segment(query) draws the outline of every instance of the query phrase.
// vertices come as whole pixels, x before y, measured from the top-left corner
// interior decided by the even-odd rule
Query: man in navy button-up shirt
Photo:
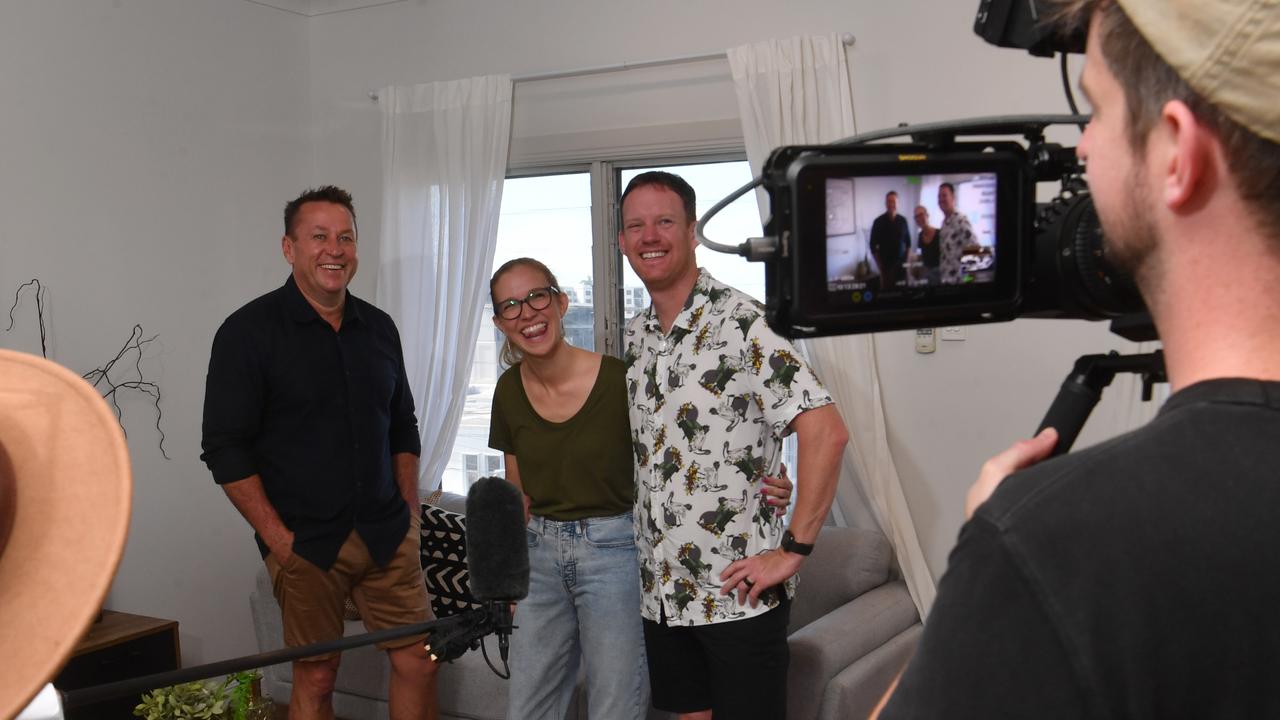
[[[205,397],[202,457],[225,492],[253,528],[283,610],[286,644],[298,646],[342,636],[342,603],[350,593],[370,630],[424,621],[430,617],[419,561],[417,475],[420,441],[398,333],[389,315],[346,291],[358,265],[356,221],[349,193],[332,186],[306,192],[286,207],[282,250],[293,271],[283,286],[246,304],[226,320],[214,338]],[[435,666],[416,637],[385,644],[392,664],[389,699],[393,717],[434,716]],[[295,662],[290,717],[332,717],[331,696],[339,655]]]

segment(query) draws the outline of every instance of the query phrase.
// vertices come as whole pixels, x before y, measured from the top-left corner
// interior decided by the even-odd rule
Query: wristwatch
[[[810,555],[814,548],[814,544],[809,544],[798,542],[792,532],[789,530],[785,530],[781,540],[780,547],[783,551],[789,552],[804,556]]]

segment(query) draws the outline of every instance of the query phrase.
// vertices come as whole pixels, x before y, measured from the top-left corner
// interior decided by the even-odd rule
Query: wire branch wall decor
[[[16,292],[14,302],[9,311],[9,324],[5,332],[12,330],[15,324],[14,313],[19,304],[21,293],[25,288],[34,286],[36,298],[36,311],[38,322],[42,356],[47,358],[46,328],[44,320],[44,297],[46,289],[38,279],[34,279],[20,286]]]
[[[124,431],[123,411],[119,401],[120,390],[129,390],[144,393],[150,397],[156,411],[155,425],[159,438],[159,448],[164,459],[170,459],[164,447],[165,435],[162,428],[161,391],[157,383],[146,379],[141,364],[144,347],[154,341],[159,335],[146,336],[141,325],[135,324],[128,339],[112,359],[99,367],[85,373],[81,376],[97,389],[112,405]],[[6,333],[14,328],[14,313],[18,308],[23,290],[29,287],[35,287],[36,314],[39,330],[42,356],[47,358],[47,334],[44,313],[44,297],[47,289],[37,278],[19,286],[9,313],[10,320]],[[121,371],[126,373],[122,378]]]

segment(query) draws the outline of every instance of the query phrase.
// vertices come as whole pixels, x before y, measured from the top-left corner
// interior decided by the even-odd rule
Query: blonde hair
[[[490,282],[490,292],[491,300],[496,316],[498,302],[494,292],[497,281],[505,274],[514,268],[522,266],[530,268],[542,274],[549,286],[560,292],[560,286],[554,274],[545,264],[535,259],[524,257],[520,257],[505,262],[494,272]],[[523,360],[523,355],[510,341],[504,332],[503,346],[500,351],[499,359],[506,367],[512,367]],[[560,326],[560,335],[563,339],[564,329],[561,321]]]

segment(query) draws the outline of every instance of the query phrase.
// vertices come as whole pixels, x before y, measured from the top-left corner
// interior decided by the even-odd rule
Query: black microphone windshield
[[[513,601],[527,597],[529,584],[529,563],[524,516],[523,496],[519,489],[504,479],[495,477],[483,477],[476,481],[470,489],[466,499],[466,548],[472,596],[481,601]]]

